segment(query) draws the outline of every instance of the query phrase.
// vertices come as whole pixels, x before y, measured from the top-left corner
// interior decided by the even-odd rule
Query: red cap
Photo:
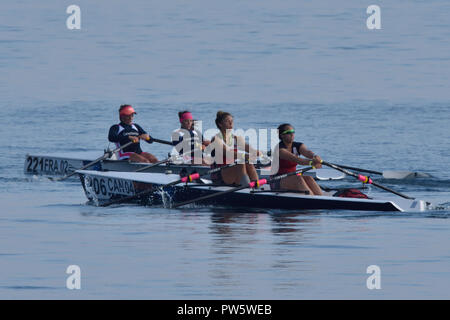
[[[121,116],[123,115],[127,115],[136,114],[136,113],[132,106],[131,105],[127,105],[125,106],[119,111],[119,115]]]
[[[186,112],[182,114],[179,120],[180,120],[180,124],[181,123],[185,120],[190,119],[188,120],[193,120],[193,118],[192,113],[188,112]]]

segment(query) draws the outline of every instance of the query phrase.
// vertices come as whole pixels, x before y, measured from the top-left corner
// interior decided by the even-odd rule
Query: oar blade
[[[343,173],[336,170],[323,168],[321,169],[317,169],[309,171],[319,180],[325,181],[326,180],[340,180],[344,179],[346,175]]]
[[[429,174],[417,172],[405,171],[397,171],[390,170],[386,171],[383,171],[383,178],[386,179],[407,179],[431,177]]]
[[[331,163],[325,162],[327,161],[322,161],[322,164],[329,166],[348,175],[352,176],[356,178],[364,183],[368,183],[387,191],[407,199],[416,199],[411,197],[410,197],[401,193],[386,187],[375,182],[369,177],[364,176],[360,174],[356,174],[341,167]]]

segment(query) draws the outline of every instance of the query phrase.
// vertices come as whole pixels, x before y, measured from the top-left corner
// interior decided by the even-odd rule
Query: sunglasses
[[[295,130],[293,129],[288,130],[284,131],[280,134],[282,135],[291,134],[295,133]]]

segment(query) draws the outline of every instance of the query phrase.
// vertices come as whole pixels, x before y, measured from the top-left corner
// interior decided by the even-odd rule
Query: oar
[[[301,175],[305,172],[309,170],[313,169],[313,167],[308,167],[303,169],[297,170],[293,172],[288,173],[277,176],[269,180],[261,179],[257,181],[253,181],[246,185],[241,186],[237,187],[221,192],[211,194],[194,199],[179,203],[173,205],[172,208],[175,208],[189,204],[220,196],[237,191],[248,188],[252,188],[259,187],[265,184],[268,184],[292,175]]]
[[[326,165],[344,173],[348,175],[352,176],[356,178],[364,183],[371,184],[386,191],[393,193],[401,197],[408,199],[416,199],[411,197],[410,197],[401,193],[384,186],[379,184],[375,182],[369,177],[349,171],[339,166],[322,160],[322,164]]]
[[[240,163],[235,161],[234,163],[228,164],[218,168],[212,169],[201,175],[197,173],[194,173],[185,177],[180,178],[180,179],[158,187],[159,189],[163,189],[167,187],[181,183],[185,183],[192,182],[199,179],[203,176],[206,176],[220,171],[223,169],[231,167]],[[154,192],[154,188],[150,188],[152,189],[145,190],[134,195],[133,195],[118,199],[105,203],[98,205],[104,207],[125,202],[136,199],[150,193]]]
[[[162,160],[161,160],[146,166],[138,169],[133,172],[141,172],[151,168],[158,165],[166,163],[172,160],[173,158],[173,156],[172,156]]]
[[[146,170],[158,165],[166,163],[172,161],[177,158],[182,158],[186,155],[191,155],[191,152],[187,152],[187,153],[175,155],[173,155],[167,158],[156,162],[145,166],[134,171],[135,172],[139,172],[146,171]]]
[[[132,144],[133,142],[131,141],[111,151],[109,151],[105,152],[105,154],[97,159],[78,169],[77,169],[71,173],[59,178],[49,177],[48,178],[53,181],[61,181],[66,179],[76,174],[76,170],[83,170],[99,162],[104,160],[109,157],[113,154]]]
[[[382,171],[382,172],[366,169],[354,167],[337,164],[334,165],[336,165],[341,167],[341,168],[358,171],[358,172],[362,172],[379,175],[383,176],[383,178],[388,179],[403,179],[421,176],[425,176],[424,177],[428,176],[427,174],[415,172],[407,171],[392,171],[394,170]]]
[[[155,142],[159,143],[173,146],[173,143],[169,141],[158,139],[151,137],[150,140],[150,142]]]

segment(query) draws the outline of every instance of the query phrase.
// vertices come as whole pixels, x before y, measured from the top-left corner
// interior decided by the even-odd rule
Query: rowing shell
[[[159,187],[179,179],[179,175],[155,173],[103,172],[87,170],[78,171],[86,197],[93,203],[100,205],[119,199],[132,196],[145,191],[151,191],[144,198],[132,201],[147,205],[162,205],[169,206],[168,202],[177,203],[204,196],[228,190],[233,187],[210,185],[211,181],[202,179],[203,183],[181,184],[165,188],[163,193]],[[406,211],[410,212],[419,211],[426,211],[428,203],[422,200],[414,200],[398,198],[394,199],[367,199],[334,197],[330,195],[324,196],[314,196],[293,192],[273,191],[266,185],[256,190],[244,189],[221,196],[211,198],[200,204],[205,204],[238,207],[305,210],[310,209],[329,209],[371,211]]]
[[[67,154],[62,153],[51,155],[33,155],[27,154],[25,158],[24,173],[38,175],[61,176],[69,175],[78,169],[88,164],[98,157],[98,153],[73,153]],[[144,172],[174,174],[184,173],[189,174],[196,172],[203,176],[211,168],[207,166],[188,164],[175,164],[169,163],[153,166]],[[110,171],[133,172],[149,165],[145,163],[131,163],[127,160],[103,160],[86,169],[97,171]],[[345,174],[331,169],[323,168],[305,173],[305,175],[309,175],[321,180],[339,180],[344,178]],[[266,177],[271,174],[270,167],[262,167],[257,169],[258,177]]]

